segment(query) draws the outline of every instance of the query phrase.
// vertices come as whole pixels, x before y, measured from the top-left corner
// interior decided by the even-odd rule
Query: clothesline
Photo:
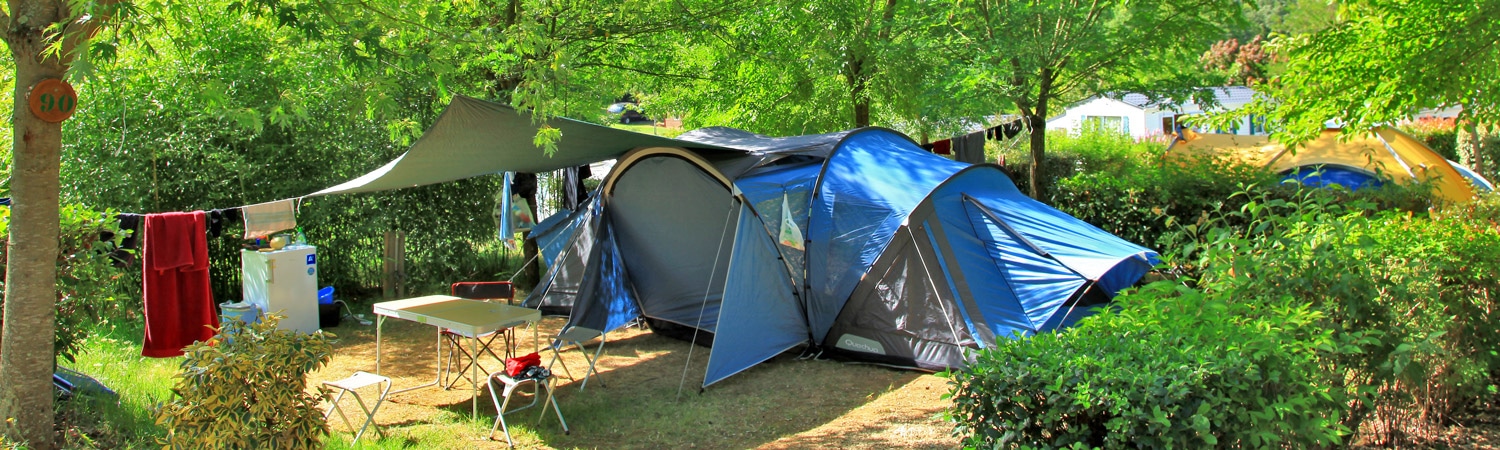
[[[921,145],[923,149],[936,154],[945,155],[953,155],[956,161],[976,164],[985,163],[984,145],[987,140],[1000,140],[1011,139],[1025,129],[1021,118],[1007,123]]]

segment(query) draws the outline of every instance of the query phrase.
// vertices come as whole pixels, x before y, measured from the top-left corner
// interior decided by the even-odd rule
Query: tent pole
[[[690,368],[693,351],[696,346],[696,339],[700,331],[696,326],[701,326],[708,298],[711,291],[712,283],[722,253],[724,238],[727,234],[729,221],[739,213],[734,209],[738,202],[738,197],[731,196],[730,212],[727,216],[721,231],[720,243],[717,248],[713,266],[710,273],[709,281],[705,287],[705,292],[701,303],[698,319],[690,344],[688,356],[681,377],[677,394],[677,400],[680,400],[686,377]]]

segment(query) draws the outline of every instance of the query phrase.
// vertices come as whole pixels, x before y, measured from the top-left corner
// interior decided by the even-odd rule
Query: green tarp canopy
[[[554,155],[549,157],[532,142],[541,124],[533,123],[530,115],[504,105],[459,95],[455,97],[436,121],[406,153],[377,169],[357,178],[308,195],[313,196],[342,193],[372,192],[432,184],[509,171],[538,173],[616,158],[633,148],[664,147],[728,150],[722,147],[632,132],[564,118],[549,119],[544,124],[561,130],[562,138]]]

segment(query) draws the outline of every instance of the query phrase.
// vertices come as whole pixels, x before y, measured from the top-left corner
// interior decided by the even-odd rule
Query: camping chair
[[[468,371],[471,365],[478,364],[478,357],[488,354],[500,362],[505,359],[491,350],[490,346],[496,338],[505,335],[507,351],[511,348],[509,334],[502,332],[485,333],[478,336],[471,336],[455,330],[440,328],[439,334],[447,349],[448,356],[443,368],[441,379],[448,380],[445,389],[450,389],[463,378],[462,374]],[[459,282],[451,284],[451,295],[462,298],[488,301],[504,299],[508,304],[514,302],[515,292],[510,281],[497,281],[495,282]],[[482,345],[475,355],[471,355],[462,341],[466,338],[478,338]],[[464,362],[468,359],[460,370],[452,370],[455,363]],[[479,370],[489,372],[479,364]]]
[[[365,415],[365,420],[363,426],[359,428],[355,434],[352,442],[356,442],[368,428],[373,427],[379,436],[384,437],[383,432],[378,424],[374,422],[374,417],[391,390],[391,380],[387,377],[360,371],[347,378],[335,381],[323,381],[323,385],[338,392],[337,396],[332,396],[328,399],[332,405],[324,416],[325,422],[336,410],[351,431],[355,430],[339,403],[344,394],[352,393],[361,410]],[[375,399],[372,407],[367,408],[357,390],[376,384],[378,395]]]
[[[555,354],[548,364],[549,371],[554,363],[561,363],[562,367],[569,378],[576,381],[561,357],[561,353],[569,346],[576,347],[583,356],[588,365],[583,382],[580,386],[580,391],[585,388],[590,376],[601,377],[599,384],[604,385],[603,377],[596,371],[596,364],[602,354],[606,339],[606,334],[598,330],[574,326],[558,334],[548,348]],[[588,348],[583,344],[597,337],[599,341],[591,356]]]
[[[545,406],[550,405],[556,414],[566,435],[570,432],[553,395],[552,378],[550,374],[542,378],[523,378],[519,379],[511,377],[502,370],[488,375],[487,386],[489,390],[497,412],[497,416],[488,437],[493,440],[496,429],[503,431],[509,446],[514,447],[504,416],[508,413],[524,410],[536,405],[540,400],[541,396],[544,390],[547,400],[537,420],[545,417]],[[507,410],[510,400],[519,388],[529,384],[532,388],[531,393],[532,401],[525,406],[512,410]],[[497,394],[495,386],[497,382],[505,387]]]

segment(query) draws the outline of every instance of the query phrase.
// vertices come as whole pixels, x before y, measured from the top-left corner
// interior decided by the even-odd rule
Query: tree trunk
[[[871,125],[870,113],[871,107],[870,97],[867,93],[871,79],[878,68],[874,59],[867,50],[851,57],[848,73],[853,111],[853,124],[855,128],[867,127]],[[874,17],[868,17],[864,28],[877,27],[876,39],[883,42],[889,39],[891,24],[894,17],[897,0],[887,0],[882,9],[879,24],[872,24]]]
[[[865,58],[861,56],[850,56],[845,74],[850,90],[850,96],[853,112],[853,128],[860,128],[870,126],[870,101],[866,93],[870,76],[865,71]]]
[[[1029,130],[1031,165],[1029,179],[1030,188],[1029,195],[1034,199],[1041,201],[1046,191],[1043,185],[1045,178],[1044,174],[1045,150],[1045,118],[1035,115],[1028,115],[1024,117]]]
[[[1038,201],[1046,202],[1047,188],[1047,96],[1052,95],[1052,83],[1049,83],[1049,72],[1043,70],[1043,83],[1041,83],[1041,91],[1037,97],[1037,107],[1028,109],[1029,114],[1022,114],[1026,119],[1026,126],[1031,134],[1032,153],[1031,196]]]
[[[528,292],[534,289],[536,284],[540,279],[540,260],[538,256],[539,250],[538,246],[530,231],[525,233],[523,244],[523,258],[526,263],[522,270],[525,286]],[[536,189],[523,196],[527,201],[527,205],[533,218],[537,218],[537,199],[536,191],[543,189],[539,181]]]
[[[1032,164],[1030,178],[1030,196],[1035,200],[1045,202],[1045,197],[1048,191],[1046,184],[1047,177],[1044,169],[1046,144],[1045,139],[1046,126],[1045,122],[1048,114],[1049,97],[1054,94],[1051,89],[1054,78],[1053,72],[1049,69],[1043,69],[1034,108],[1028,109],[1029,114],[1024,114],[1029,131]]]
[[[865,87],[865,83],[861,82],[851,92],[853,103],[853,112],[854,128],[860,128],[870,126],[870,102],[867,96],[864,95]]]
[[[1471,119],[1460,121],[1456,134],[1456,149],[1461,163],[1467,166],[1485,178],[1493,181],[1500,177],[1500,153],[1500,126],[1477,124]]]
[[[54,449],[52,374],[55,362],[53,349],[56,323],[56,268],[60,229],[59,204],[61,124],[41,121],[29,111],[27,96],[31,86],[45,78],[62,78],[66,67],[52,59],[37,61],[45,43],[40,29],[13,26],[6,37],[16,63],[16,78],[13,96],[13,158],[15,166],[11,182],[12,202],[5,296],[0,354],[0,427],[11,440],[22,440],[32,449]]]

